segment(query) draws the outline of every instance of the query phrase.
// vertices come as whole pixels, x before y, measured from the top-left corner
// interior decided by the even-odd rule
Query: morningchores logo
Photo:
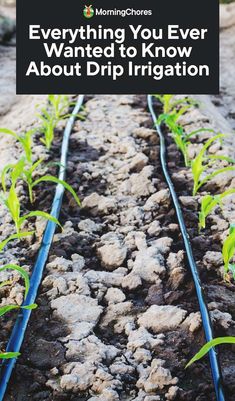
[[[92,5],[87,6],[85,5],[83,12],[84,17],[90,19],[88,18],[92,18],[94,15],[94,9]]]

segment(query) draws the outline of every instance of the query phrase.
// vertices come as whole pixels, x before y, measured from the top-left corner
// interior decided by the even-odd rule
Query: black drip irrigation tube
[[[171,194],[172,199],[175,209],[187,256],[188,262],[193,278],[197,296],[201,314],[205,337],[207,342],[213,340],[213,331],[209,313],[205,299],[196,263],[194,257],[189,237],[178,198],[168,170],[167,163],[166,148],[165,139],[160,126],[157,123],[157,116],[154,111],[152,95],[148,95],[148,107],[150,112],[158,135],[160,140],[160,159],[163,173]],[[217,401],[225,401],[224,391],[223,390],[221,369],[216,350],[213,347],[209,352],[209,356],[212,375],[216,396]]]
[[[54,222],[49,221],[46,227],[36,262],[34,266],[32,275],[30,281],[30,288],[24,303],[25,305],[34,304],[41,281],[44,269],[52,243],[56,227]],[[31,313],[31,310],[21,309],[14,326],[9,340],[7,345],[6,352],[19,352],[24,339],[25,334]],[[70,135],[77,115],[83,103],[84,96],[80,95],[78,99],[64,131],[63,140],[61,150],[60,169],[58,178],[64,180],[65,178]],[[12,359],[4,360],[0,369],[0,401],[3,401],[7,387],[9,381],[17,358]],[[60,183],[56,187],[55,195],[53,201],[51,211],[52,216],[58,219],[60,212],[65,189]]]

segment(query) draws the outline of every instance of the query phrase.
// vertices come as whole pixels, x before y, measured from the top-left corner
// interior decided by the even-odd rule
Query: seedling
[[[225,273],[227,274],[230,270],[232,273],[235,280],[235,265],[234,263],[230,263],[234,256],[235,250],[235,224],[231,224],[229,232],[229,234],[225,240],[223,244],[222,251]]]
[[[34,134],[35,130],[36,129],[32,129],[28,131],[21,135],[19,135],[13,131],[5,128],[0,128],[0,133],[2,133],[13,136],[21,145],[22,147],[26,158],[29,163],[32,163],[32,135]]]
[[[21,178],[25,181],[28,187],[30,202],[33,203],[33,193],[32,189],[33,179],[33,174],[39,165],[42,163],[43,159],[40,159],[36,162],[30,165],[27,163],[25,158],[21,158],[16,164],[10,164],[6,166],[5,167],[2,172],[1,179],[2,187],[4,192],[6,193],[6,177],[10,175],[11,182],[16,181]]]
[[[18,272],[24,280],[25,287],[25,291],[24,298],[25,300],[27,295],[28,294],[30,282],[28,273],[22,268],[16,265],[9,264],[0,268],[0,272],[7,270],[13,270]],[[7,305],[0,307],[0,317],[13,310],[20,309],[25,309],[32,310],[38,307],[35,303],[30,305],[25,305],[21,306],[17,305]],[[18,352],[2,352],[4,353],[0,353],[0,359],[9,359],[18,357],[21,354]],[[12,282],[6,281],[2,283],[1,282],[0,288],[11,283]]]
[[[58,220],[49,214],[45,212],[39,211],[33,211],[23,216],[21,216],[20,209],[20,204],[19,199],[16,192],[16,183],[13,181],[10,188],[8,193],[3,199],[3,201],[8,210],[15,225],[17,235],[18,234],[20,234],[20,231],[23,224],[27,220],[32,217],[42,217],[48,220],[53,222],[61,227],[61,226]]]
[[[37,115],[40,120],[42,124],[40,128],[45,137],[40,139],[43,144],[45,145],[48,150],[50,150],[52,144],[54,139],[54,135],[55,129],[58,123],[62,120],[67,118],[71,116],[71,114],[67,112],[69,108],[72,103],[69,100],[68,96],[64,95],[48,95],[48,101],[49,105],[48,108],[44,107],[41,109],[40,114]],[[84,118],[79,114],[76,116],[82,119]]]
[[[41,109],[41,113],[38,116],[42,123],[41,129],[45,137],[40,139],[43,144],[45,145],[48,150],[50,150],[54,137],[54,131],[59,121],[70,116],[67,113],[69,106],[69,101],[68,96],[64,95],[48,95],[49,108],[47,110],[45,107]]]
[[[191,107],[191,105],[196,103],[195,101],[189,98],[185,98],[173,101],[173,95],[155,95],[155,97],[163,103],[163,113],[159,117],[157,121],[159,125],[164,122],[165,125],[167,125],[171,132],[174,140],[177,146],[183,154],[185,166],[188,167],[190,164],[188,153],[188,148],[190,135],[186,134],[182,126],[178,122],[179,118]],[[180,109],[179,106],[183,106]]]
[[[56,120],[54,115],[49,113],[45,108],[41,110],[42,114],[38,116],[42,123],[41,128],[40,128],[44,135],[44,138],[40,138],[41,142],[45,145],[48,150],[50,150],[54,137],[54,131],[56,127],[57,123],[58,120]]]
[[[208,168],[212,165],[215,160],[224,160],[230,162],[235,162],[232,159],[225,156],[206,155],[206,153],[211,144],[217,140],[223,138],[224,136],[223,134],[219,134],[209,139],[202,148],[191,164],[193,178],[194,182],[193,191],[193,196],[195,196],[200,188],[213,178],[219,174],[229,171],[235,170],[235,167],[231,166],[226,167],[218,169],[202,178],[202,174],[204,174]]]
[[[48,95],[48,99],[51,110],[51,113],[56,117],[54,118],[58,121],[62,118],[66,118],[67,116],[67,114],[66,114],[70,105],[69,99],[67,95]]]
[[[217,205],[222,205],[222,199],[230,195],[235,193],[235,189],[231,189],[226,191],[221,194],[213,196],[211,195],[206,195],[202,198],[201,203],[201,209],[199,213],[199,231],[205,228],[206,224],[206,219],[207,217]]]
[[[43,176],[36,180],[33,180],[33,174],[37,168],[42,162],[42,158],[30,166],[26,162],[23,157],[19,162],[14,165],[10,165],[6,166],[2,173],[1,180],[4,193],[6,194],[7,191],[6,186],[6,176],[9,175],[11,180],[12,184],[16,184],[17,179],[23,179],[26,183],[28,187],[30,202],[33,203],[33,188],[37,185],[42,182],[52,182],[56,184],[61,184],[64,188],[70,192],[75,199],[78,205],[80,206],[80,200],[71,186],[63,180],[61,180],[51,175],[47,175]]]
[[[197,361],[204,357],[213,347],[223,344],[235,344],[235,337],[231,337],[227,336],[228,337],[219,337],[212,340],[205,344],[195,356],[190,360],[186,366],[186,368],[187,368]]]
[[[186,108],[183,108],[178,111],[175,111],[170,114],[161,114],[158,119],[158,124],[160,124],[163,122],[167,125],[171,132],[173,136],[173,138],[177,146],[180,150],[184,157],[184,160],[185,166],[189,166],[188,148],[189,142],[184,131],[182,126],[176,122],[182,113],[184,113],[185,109]]]
[[[155,98],[158,99],[163,105],[163,113],[166,114],[170,113],[176,108],[179,106],[193,105],[197,105],[197,102],[191,98],[187,97],[181,98],[182,99],[172,100],[174,99],[174,95],[164,94],[166,95],[157,95],[156,93]]]

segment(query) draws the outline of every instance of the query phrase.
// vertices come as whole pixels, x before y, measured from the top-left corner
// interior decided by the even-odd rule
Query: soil
[[[191,276],[186,263],[181,237],[167,188],[163,178],[159,162],[159,144],[146,108],[146,98],[142,96],[93,96],[86,99],[86,120],[77,122],[71,140],[68,170],[68,181],[78,192],[82,201],[82,208],[78,209],[70,198],[65,201],[61,218],[65,231],[56,234],[50,257],[37,301],[39,308],[34,314],[5,401],[41,400],[45,401],[76,400],[133,400],[137,401],[160,400],[215,400],[209,367],[206,359],[186,371],[185,364],[204,342],[200,316]],[[181,156],[169,136],[168,150],[169,164],[174,182],[183,206],[184,213],[207,296],[216,335],[234,335],[234,286],[224,284],[221,273],[222,265],[220,250],[222,238],[229,224],[224,216],[215,214],[207,231],[199,235],[197,228],[197,212],[199,199],[190,197],[191,186],[190,176],[183,166]],[[232,348],[224,347],[221,353],[221,358],[228,401],[233,401],[235,392],[231,371],[235,368]],[[45,210],[49,208],[53,191],[44,187],[37,193],[36,204]],[[192,128],[206,119],[200,110],[194,110],[192,115],[188,114],[182,123]],[[30,254],[26,252],[24,263],[36,257],[31,247]],[[217,180],[213,185],[219,191],[224,182]],[[59,140],[54,149],[54,154],[59,154]],[[231,181],[232,177],[227,177],[227,186]],[[225,145],[223,152],[229,152]]]

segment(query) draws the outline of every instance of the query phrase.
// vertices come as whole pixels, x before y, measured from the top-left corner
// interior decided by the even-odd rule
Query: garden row
[[[86,97],[86,121],[77,121],[71,134],[68,167],[68,181],[79,193],[83,206],[78,209],[74,201],[64,202],[60,220],[65,230],[56,233],[37,299],[38,311],[33,316],[24,340],[21,357],[17,363],[6,398],[23,400],[28,397],[34,401],[67,400],[111,401],[126,400],[131,401],[168,400],[187,401],[209,399],[216,400],[207,358],[185,370],[186,364],[204,343],[203,329],[193,280],[186,263],[186,256],[177,218],[159,159],[159,141],[146,105],[146,96],[99,96]],[[189,167],[185,168],[179,151],[166,129],[165,132],[169,160],[168,165],[185,216],[185,220],[200,274],[216,336],[234,335],[234,311],[232,297],[232,284],[221,283],[222,262],[220,242],[227,233],[227,223],[233,204],[228,207],[229,196],[224,199],[224,217],[216,208],[207,219],[207,226],[199,235],[197,217],[201,198],[210,187],[219,194],[228,186],[234,171],[219,174],[199,191],[195,197],[191,196],[193,183]],[[179,120],[187,133],[202,126],[216,129],[220,124],[207,118],[207,110],[191,106]],[[231,371],[233,363],[230,347],[221,348],[221,362],[228,401],[235,399]],[[35,190],[35,203],[48,212],[52,199],[51,185],[44,183]],[[213,132],[204,132],[192,139],[188,149],[189,159],[193,159]],[[18,249],[19,255],[23,250],[23,257],[17,260],[28,270],[37,251],[35,244],[25,248],[26,239]],[[227,145],[217,140],[208,150],[208,154],[230,154]],[[57,134],[53,146],[53,161],[58,160],[60,145]],[[36,224],[37,233],[44,231],[38,218]],[[14,303],[14,296],[9,296],[6,289],[6,302]],[[8,338],[4,324],[2,338]],[[218,165],[226,166],[227,162],[217,160]],[[34,151],[41,152],[42,145]],[[14,247],[12,254],[18,250]]]
[[[36,231],[27,231],[25,228],[31,218],[35,218],[39,217],[53,222],[62,228],[60,222],[48,213],[42,210],[34,210],[34,193],[35,187],[44,182],[49,182],[57,184],[62,184],[74,197],[78,205],[80,204],[79,199],[72,187],[64,181],[57,178],[52,175],[42,175],[42,171],[39,167],[48,167],[43,159],[36,156],[34,150],[37,138],[36,134],[40,132],[40,140],[45,146],[48,152],[50,151],[52,146],[56,129],[60,121],[69,117],[68,111],[72,104],[69,100],[68,96],[60,95],[48,95],[48,105],[38,110],[36,116],[39,122],[37,127],[21,134],[15,132],[7,128],[0,128],[0,134],[12,136],[18,143],[21,149],[21,154],[19,159],[16,163],[6,165],[1,172],[1,201],[14,225],[15,229],[13,233],[0,242],[0,252],[3,252],[11,241],[20,240],[23,238],[36,235]],[[0,272],[7,271],[13,271],[18,273],[24,282],[24,301],[22,305],[14,304],[7,304],[3,303],[0,307],[0,317],[11,311],[22,308],[25,309],[35,309],[37,304],[27,304],[27,296],[30,286],[30,280],[28,272],[22,267],[17,264],[7,264],[0,267]],[[27,187],[30,210],[25,214],[22,213],[22,207],[20,199],[20,189],[22,184]],[[11,352],[0,352],[0,359],[7,359],[19,356],[19,353]],[[0,283],[0,288],[7,287],[11,289],[15,282],[8,279]]]
[[[193,185],[192,196],[200,195],[200,190],[218,175],[232,171],[235,171],[235,160],[223,154],[211,154],[209,151],[211,146],[217,142],[222,143],[227,135],[211,128],[203,127],[188,133],[180,123],[180,119],[187,111],[193,107],[197,107],[197,103],[193,99],[187,98],[181,98],[176,100],[173,95],[154,95],[160,101],[163,109],[157,120],[156,124],[160,125],[164,124],[170,132],[177,147],[182,154],[185,167],[190,169],[193,181]],[[230,187],[223,192],[215,195],[207,192],[207,194],[200,197],[200,210],[198,216],[198,229],[199,233],[206,228],[207,217],[218,207],[223,211],[223,200],[231,195],[235,194],[235,188]],[[224,267],[224,281],[231,282],[235,277],[235,266],[234,262],[235,246],[235,223],[230,221],[229,233],[223,242],[221,249]],[[212,341],[207,343],[191,360],[187,366],[190,366],[192,363],[201,358],[214,346],[226,343],[235,343],[235,337],[226,336],[217,338]],[[189,148],[192,144],[192,140],[198,136],[207,133],[210,137],[203,144],[193,159],[190,156]],[[223,167],[220,166],[220,162],[223,162]]]

